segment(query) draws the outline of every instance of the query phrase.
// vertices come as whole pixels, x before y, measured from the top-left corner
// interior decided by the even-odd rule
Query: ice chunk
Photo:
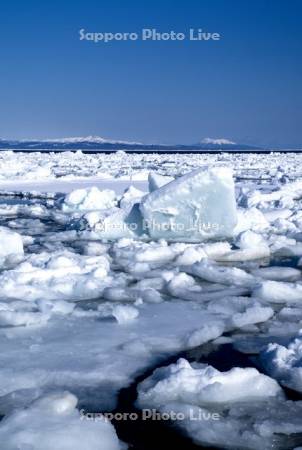
[[[245,231],[240,235],[238,240],[238,244],[241,249],[246,249],[263,247],[267,247],[267,244],[263,237],[259,234],[252,231]]]
[[[152,247],[150,245],[148,248],[138,251],[135,256],[136,261],[141,262],[148,262],[165,261],[169,261],[174,259],[176,255],[172,248],[166,245],[161,246]]]
[[[177,257],[176,261],[175,261],[177,265],[191,265],[207,257],[207,255],[203,249],[202,248],[194,247],[187,247],[182,254]]]
[[[212,312],[229,316],[228,327],[231,328],[240,328],[249,325],[264,322],[266,321],[274,315],[274,310],[270,307],[264,306],[260,303],[248,297],[229,297],[228,299],[223,291],[223,298],[219,298],[209,303],[207,310]]]
[[[143,227],[143,220],[138,204],[134,204],[133,206],[127,209],[115,208],[109,209],[105,211],[92,211],[87,213],[80,219],[74,222],[72,226],[81,229],[88,226],[88,228],[96,232],[96,239],[102,239],[115,240],[125,238],[134,238],[143,237],[144,232]]]
[[[260,373],[254,368],[234,368],[226,372],[220,372],[213,367],[206,364],[195,364],[191,366],[189,362],[184,359],[179,359],[177,363],[172,365],[155,370],[151,376],[138,385],[138,403],[140,407],[159,407],[169,402],[182,402],[200,406],[204,405],[230,403],[228,402],[248,401],[278,396],[282,397],[282,390],[276,381],[267,376]]]
[[[18,265],[16,269],[4,271],[0,275],[0,284],[1,298],[6,300],[13,299],[17,299],[30,301],[45,300],[80,300],[98,297],[102,292],[106,284],[106,280],[110,267],[109,261],[107,255],[93,256],[86,256],[80,255],[67,251],[58,251],[51,254],[43,252],[39,254],[33,254],[28,257],[26,261]]]
[[[194,332],[190,333],[186,342],[186,346],[189,348],[197,347],[203,344],[219,337],[224,333],[225,329],[225,324],[223,321],[213,320],[211,323],[193,331]]]
[[[207,408],[184,403],[172,402],[160,407],[160,413],[164,420],[170,416],[176,426],[197,444],[207,448],[220,448],[232,450],[236,449],[257,450],[269,450],[274,449],[278,450],[291,449],[296,445],[301,444],[302,423],[301,425],[302,402],[285,401],[273,398],[262,402],[243,403],[239,402],[223,410]]]
[[[184,270],[189,273],[198,277],[204,280],[214,283],[219,283],[232,286],[245,286],[250,287],[256,285],[256,279],[250,274],[241,269],[234,267],[229,267],[221,266],[209,260],[205,260],[194,264],[190,267],[185,266]]]
[[[238,209],[238,222],[235,228],[234,233],[236,235],[244,231],[251,230],[258,232],[264,231],[269,228],[270,224],[264,215],[261,211],[254,207],[249,209]]]
[[[271,343],[261,352],[260,357],[263,365],[267,373],[271,376],[277,379],[280,383],[297,391],[302,392],[302,336],[300,331],[300,335],[292,340],[287,346],[280,345],[276,343]]]
[[[163,186],[174,180],[174,178],[170,176],[164,176],[154,172],[150,172],[148,176],[149,192],[153,192],[153,191],[158,189]]]
[[[141,199],[146,193],[138,189],[131,185],[125,191],[122,196],[119,203],[120,207],[124,209],[133,206],[133,204],[138,203]]]
[[[125,324],[132,321],[138,317],[139,313],[138,309],[128,305],[118,305],[113,308],[112,315],[115,317],[119,324]]]
[[[266,219],[270,222],[273,222],[279,218],[286,219],[292,215],[292,211],[289,209],[271,209],[273,210],[264,211],[264,215]]]
[[[252,231],[244,231],[239,237],[237,245],[240,247],[240,250],[231,251],[215,259],[218,261],[245,261],[263,258],[266,258],[270,256],[270,250],[268,245],[261,235],[256,233]]]
[[[227,167],[219,167],[202,168],[192,172],[156,190],[143,198],[140,207],[150,236],[155,239],[163,238],[169,240],[198,242],[206,239],[226,237],[231,237],[237,222],[237,216],[232,171]]]
[[[50,316],[47,314],[42,314],[38,312],[20,311],[11,310],[0,310],[0,327],[4,326],[5,327],[10,326],[35,325],[39,325],[44,324],[48,321]]]
[[[77,210],[81,211],[98,210],[106,209],[115,206],[115,198],[116,196],[114,191],[109,189],[101,190],[94,186],[86,189],[77,189],[73,191],[66,196],[62,205],[62,210],[65,212],[72,212]]]
[[[302,256],[302,244],[300,243],[298,243],[294,245],[290,245],[279,248],[275,253],[275,256],[280,257],[298,257]]]
[[[254,305],[248,308],[243,312],[235,313],[232,317],[230,321],[230,325],[235,328],[239,328],[251,324],[265,322],[273,316],[274,312],[272,308]]]
[[[23,243],[21,235],[5,227],[0,227],[0,257],[6,257],[10,255],[23,255]]]
[[[26,449],[35,450],[51,450],[55,449],[60,450],[82,450],[84,441],[86,450],[120,450],[121,446],[113,426],[109,421],[105,421],[104,417],[97,420],[91,420],[82,411],[81,413],[76,409],[77,399],[74,395],[68,392],[51,394],[35,401],[29,408],[17,411],[6,417],[2,421],[0,425],[0,435],[1,447],[6,450]]]
[[[256,297],[270,302],[277,303],[297,303],[301,302],[302,298],[302,284],[296,283],[273,281],[268,280],[262,282],[261,285],[255,288],[253,294]]]
[[[287,281],[292,282],[296,281],[301,280],[301,274],[300,270],[291,267],[276,266],[269,267],[254,269],[250,272],[255,276],[263,279],[275,281]]]
[[[139,310],[132,306],[119,304],[117,305],[109,303],[104,303],[99,305],[98,309],[101,313],[101,317],[114,317],[119,324],[126,324],[131,322],[139,316]]]
[[[278,449],[291,448],[301,443],[301,437],[302,425],[301,420],[302,402],[296,402],[286,401],[279,385],[272,379],[260,373],[255,368],[240,368],[236,367],[226,372],[221,372],[206,364],[189,363],[184,359],[180,359],[177,363],[155,370],[151,376],[138,385],[138,396],[137,405],[144,410],[155,408],[161,418],[165,421],[169,418],[195,442],[204,446],[232,449],[268,450],[274,448]]]

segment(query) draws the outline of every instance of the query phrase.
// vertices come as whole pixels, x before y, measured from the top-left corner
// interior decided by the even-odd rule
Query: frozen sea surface
[[[302,245],[302,155],[208,154],[180,155],[137,154],[87,155],[80,153],[51,154],[0,152],[0,161],[0,411],[4,418],[0,425],[0,437],[10,450],[22,445],[38,450],[40,437],[30,425],[33,421],[46,436],[54,426],[61,439],[61,450],[74,448],[78,435],[87,436],[87,450],[123,448],[113,427],[81,420],[81,408],[91,412],[111,412],[118,406],[120,392],[130,387],[151,368],[169,366],[146,376],[147,380],[138,389],[140,405],[165,411],[169,408],[185,414],[207,410],[223,415],[223,420],[206,423],[187,420],[174,422],[175,427],[190,436],[198,446],[209,445],[220,448],[290,448],[302,446],[301,404],[298,400],[302,387],[301,342],[302,316],[302,284],[301,271]],[[150,189],[156,197],[162,186],[197,168],[207,166],[229,166],[234,174],[237,223],[230,235],[192,242],[185,238],[171,241],[159,236],[153,240],[140,229],[132,229],[130,225],[139,221],[139,207]],[[170,365],[167,361],[181,353],[204,347],[209,343],[231,345],[244,355],[252,355],[254,370],[239,369],[237,362],[226,371],[203,360],[204,367],[191,365],[183,359]],[[163,202],[166,216],[175,217],[178,197]],[[195,198],[194,209],[208,207]],[[289,401],[288,388],[298,397]],[[69,440],[64,432],[65,425],[69,431]],[[107,447],[100,446],[101,435]]]

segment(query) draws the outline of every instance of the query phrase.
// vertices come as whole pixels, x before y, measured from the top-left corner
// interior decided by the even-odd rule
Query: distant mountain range
[[[262,148],[243,144],[239,144],[222,138],[218,139],[206,138],[199,142],[191,145],[185,144],[175,144],[171,145],[157,144],[145,144],[138,142],[132,142],[116,140],[110,140],[97,136],[90,136],[86,137],[78,137],[55,139],[35,140],[37,139],[27,140],[10,140],[0,139],[0,150],[17,150],[38,151],[42,150],[51,151],[67,150],[102,151],[128,150],[137,151],[141,150],[150,151],[154,150],[165,151],[187,151],[191,150],[196,151],[208,150],[212,151],[229,150],[262,150]]]

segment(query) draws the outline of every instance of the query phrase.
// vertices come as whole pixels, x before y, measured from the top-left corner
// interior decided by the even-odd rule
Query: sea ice
[[[226,372],[221,372],[206,364],[190,363],[182,358],[176,364],[156,369],[153,374],[138,385],[137,406],[145,410],[155,408],[160,415],[166,421],[168,417],[172,423],[198,444],[230,449],[268,450],[272,448],[280,450],[290,448],[301,443],[302,422],[301,424],[302,402],[296,402],[286,401],[283,393],[277,382],[253,368],[240,368],[236,367]]]
[[[293,282],[301,280],[301,271],[297,269],[290,267],[276,266],[271,267],[264,267],[256,269],[251,270],[251,273],[255,276],[261,278],[265,280],[280,281],[284,281]]]
[[[93,256],[89,256],[79,255],[66,250],[64,251],[58,251],[51,254],[44,252],[27,256],[26,260],[17,266],[15,269],[3,271],[0,275],[0,299],[3,300],[17,299],[21,300],[36,301],[41,299],[52,300],[81,300],[94,298],[99,296],[110,281],[107,277],[110,265],[107,255]]]
[[[16,411],[5,417],[0,424],[0,436],[1,448],[7,450],[27,449],[30,450],[82,450],[84,445],[85,450],[121,450],[122,446],[119,441],[113,426],[109,421],[105,421],[104,418],[97,420],[89,420],[76,409],[77,399],[74,395],[68,392],[63,392],[59,393],[54,393],[38,399],[27,408]]]
[[[116,202],[116,196],[114,191],[109,189],[101,190],[94,186],[86,189],[77,189],[68,194],[65,198],[62,204],[62,210],[65,212],[83,211],[107,209],[115,206]]]
[[[138,189],[131,185],[126,189],[121,198],[119,201],[119,206],[123,209],[128,209],[128,208],[133,206],[135,203],[139,203],[141,199],[146,193]]]
[[[298,282],[294,283],[278,281],[265,280],[258,286],[254,288],[253,294],[255,297],[274,303],[300,303],[302,299],[302,284]]]
[[[249,288],[256,285],[257,281],[254,276],[241,269],[234,267],[230,267],[222,266],[210,260],[206,259],[189,267],[185,266],[184,271],[188,273],[196,276],[200,278],[209,282],[215,283],[219,283],[224,284],[230,286],[241,286]]]
[[[156,239],[163,238],[168,240],[189,241],[200,241],[213,238],[232,237],[237,220],[234,186],[231,170],[225,167],[201,168],[163,186],[143,198],[140,207],[151,238]]]
[[[89,302],[90,307],[84,309],[81,304],[68,314],[52,314],[46,326],[8,327],[0,327],[0,413],[6,414],[16,408],[26,406],[34,399],[54,389],[66,389],[79,397],[79,401],[87,407],[101,412],[112,410],[116,405],[117,395],[120,389],[129,386],[137,376],[151,366],[176,353],[184,350],[198,342],[206,342],[220,335],[224,331],[223,322],[227,319],[222,319],[218,328],[219,315],[208,311],[194,302],[175,300],[156,303],[136,302],[135,306],[117,303],[104,305],[100,300],[93,306]],[[25,302],[31,307],[33,302]]]
[[[174,178],[169,176],[164,176],[159,174],[155,172],[150,172],[148,176],[149,192],[152,192],[156,190],[174,180]]]
[[[269,377],[260,373],[255,368],[234,368],[226,372],[220,372],[213,367],[205,364],[190,363],[184,359],[179,359],[175,364],[155,370],[151,376],[138,385],[138,405],[143,408],[153,407],[158,408],[170,402],[182,402],[200,406],[205,405],[210,405],[248,401],[253,401],[271,397],[279,396],[283,397],[282,390],[276,381]]]
[[[301,370],[302,280],[298,259],[301,254],[302,230],[301,154],[295,153],[262,155],[244,154],[134,154],[88,155],[81,152],[54,154],[0,152],[0,187],[7,190],[1,198],[0,215],[2,238],[0,233],[0,412],[6,414],[26,406],[3,421],[8,423],[17,414],[27,417],[34,405],[31,401],[57,390],[67,389],[79,397],[80,404],[95,411],[112,410],[116,405],[118,392],[129,385],[147,369],[182,351],[215,339],[215,344],[227,339],[241,351],[256,354],[265,347],[261,357],[266,371],[285,386],[301,391]],[[170,409],[188,414],[178,425],[198,443],[233,449],[283,449],[301,445],[301,402],[288,402],[279,394],[266,397],[275,382],[260,384],[261,399],[254,388],[262,377],[258,372],[254,379],[250,368],[219,372],[207,365],[208,380],[201,393],[206,403],[195,404],[174,400],[160,407],[161,412]],[[148,236],[141,217],[145,204],[147,213],[160,224],[168,221],[169,229]],[[208,414],[219,413],[219,420],[190,420],[190,411]],[[233,166],[238,208],[236,213],[233,181],[229,171],[220,164]],[[195,226],[183,236],[174,225],[188,226],[193,219]],[[191,372],[185,364],[195,387],[195,374],[202,366],[192,365]],[[31,433],[30,422],[23,422],[22,437]],[[149,171],[150,193],[146,194],[147,182],[130,181],[146,179]],[[227,229],[208,229],[209,222]],[[53,192],[72,192],[63,198]],[[207,226],[200,231],[193,228],[199,223]],[[10,428],[11,435],[22,436]],[[205,243],[206,238],[219,241]],[[38,174],[44,180],[33,180]],[[15,247],[17,255],[10,254]]]
[[[126,209],[118,208],[117,207],[102,211],[92,211],[87,213],[77,221],[73,222],[73,226],[77,229],[83,230],[87,229],[94,231],[96,239],[100,239],[115,240],[125,238],[134,238],[143,237],[144,234],[142,217],[137,203]]]
[[[262,232],[268,229],[270,225],[268,221],[260,210],[254,207],[247,209],[238,209],[237,213],[238,215],[238,221],[233,234],[237,235],[244,231],[251,230],[258,232]]]
[[[279,381],[280,383],[297,391],[302,392],[302,338],[301,333],[299,335],[289,342],[287,346],[275,343],[271,343],[261,352],[260,356],[263,366],[268,374]]]
[[[270,249],[267,243],[263,237],[259,234],[249,230],[242,233],[238,236],[237,243],[239,250],[233,250],[221,255],[220,257],[216,258],[217,261],[226,262],[236,262],[260,259],[264,258],[268,258],[270,255]]]
[[[13,231],[8,228],[0,226],[0,258],[2,257],[6,257],[10,255],[23,255],[23,241],[21,235],[16,232]]]

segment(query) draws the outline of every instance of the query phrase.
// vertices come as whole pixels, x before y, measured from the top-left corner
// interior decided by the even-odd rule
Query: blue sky
[[[148,142],[177,143],[194,143],[205,137],[225,137],[242,143],[296,147],[302,144],[301,110],[302,106],[302,47],[301,28],[302,2],[298,0],[123,0],[50,1],[32,0],[14,1],[2,0],[0,6],[0,138],[50,138],[68,136],[99,135],[103,137]],[[140,32],[142,28],[155,28],[161,32],[173,30],[187,33],[190,27],[222,34],[219,42],[166,41],[94,43],[79,40],[80,28],[94,32]]]

